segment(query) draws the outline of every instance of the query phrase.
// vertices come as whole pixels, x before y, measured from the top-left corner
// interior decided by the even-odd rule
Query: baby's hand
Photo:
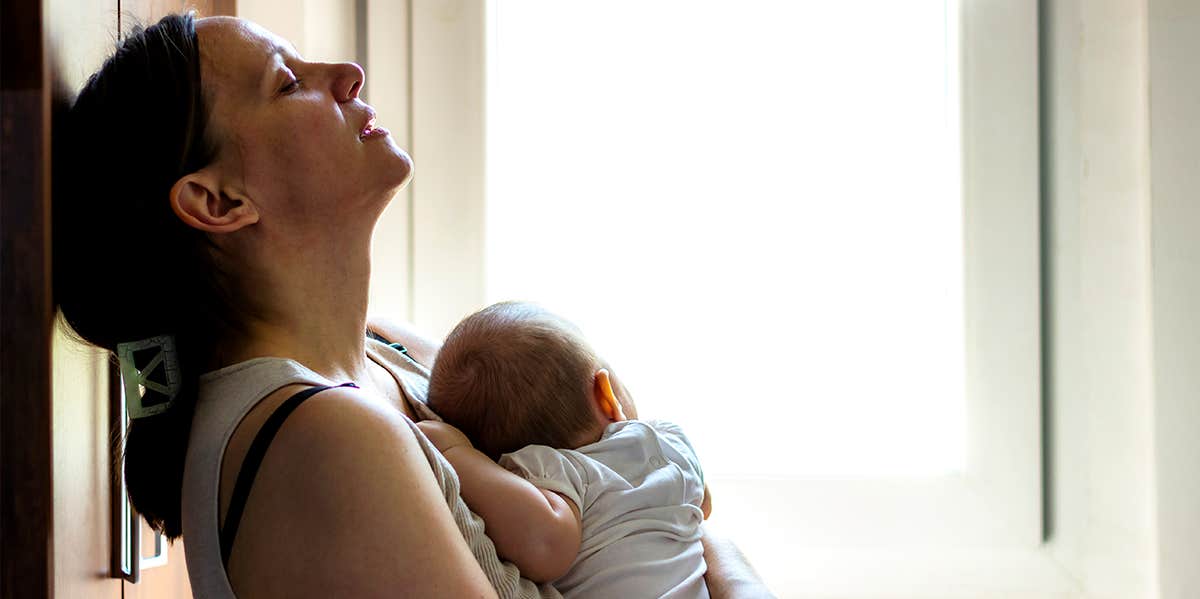
[[[472,447],[470,440],[458,429],[446,423],[432,420],[425,420],[415,424],[435,446],[438,450],[444,454],[451,448],[461,446]]]

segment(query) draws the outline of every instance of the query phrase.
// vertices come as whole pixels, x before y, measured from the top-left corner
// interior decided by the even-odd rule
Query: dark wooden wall
[[[109,578],[112,527],[110,523],[111,461],[107,448],[109,395],[102,355],[66,346],[56,331],[51,294],[50,149],[52,82],[59,79],[76,88],[110,51],[118,36],[120,15],[130,15],[146,24],[166,13],[195,7],[202,15],[235,14],[235,0],[7,0],[0,4],[0,319],[0,598],[40,599],[54,597],[152,597],[166,599],[190,598],[181,546],[173,547],[167,567],[148,571],[137,586]]]
[[[48,597],[52,582],[52,508],[50,403],[48,385],[50,377],[50,322],[49,242],[47,193],[48,133],[47,99],[42,38],[42,5],[38,2],[3,2],[0,6],[0,240],[0,469],[0,594],[4,597]]]

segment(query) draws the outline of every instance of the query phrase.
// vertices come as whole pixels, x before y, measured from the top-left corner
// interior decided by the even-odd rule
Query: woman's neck
[[[355,251],[345,246],[320,248],[308,243],[304,249],[279,260],[263,261],[272,265],[244,281],[250,293],[256,294],[257,314],[244,323],[239,332],[227,336],[220,353],[222,366],[262,356],[291,358],[334,381],[366,380],[368,364],[365,349],[365,332],[370,270],[369,244]]]

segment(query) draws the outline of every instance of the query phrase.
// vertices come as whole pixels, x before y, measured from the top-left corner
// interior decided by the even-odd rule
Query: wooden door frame
[[[0,596],[45,599],[53,597],[53,514],[51,349],[53,316],[50,270],[49,137],[49,98],[42,1],[1,3],[0,15],[0,123],[3,138],[0,142]]]

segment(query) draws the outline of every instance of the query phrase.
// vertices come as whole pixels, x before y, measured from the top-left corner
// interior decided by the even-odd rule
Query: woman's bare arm
[[[415,435],[397,411],[357,390],[342,388],[324,391],[300,406],[281,429],[265,457],[248,502],[230,564],[229,574],[239,598],[290,597],[496,597],[495,593],[463,540]]]
[[[727,539],[714,535],[706,527],[702,539],[707,569],[705,578],[711,599],[765,599],[774,597],[742,554],[732,542]]]
[[[400,343],[406,347],[410,356],[419,363],[431,369],[441,346],[441,342],[429,338],[418,332],[412,325],[383,317],[369,316],[367,322],[368,328],[391,341]]]

